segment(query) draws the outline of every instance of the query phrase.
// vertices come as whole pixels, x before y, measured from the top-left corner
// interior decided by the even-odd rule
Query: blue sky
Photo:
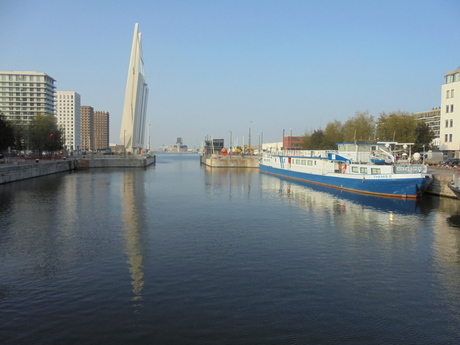
[[[283,130],[301,136],[305,131],[323,128],[332,120],[345,121],[359,111],[367,111],[377,117],[383,111],[401,110],[414,113],[440,106],[440,93],[444,73],[460,67],[460,0],[315,1],[305,0],[183,0],[107,1],[1,0],[0,8],[0,70],[38,71],[46,73],[56,79],[57,91],[77,91],[82,96],[82,103],[111,113],[110,141],[120,143],[119,135],[133,29],[137,21],[142,35],[144,63],[150,92],[147,119],[150,124],[151,148],[174,144],[178,136],[190,147],[199,147],[205,136],[229,140],[230,130],[234,140],[247,143],[250,128],[254,145],[262,131],[264,142],[281,141]]]

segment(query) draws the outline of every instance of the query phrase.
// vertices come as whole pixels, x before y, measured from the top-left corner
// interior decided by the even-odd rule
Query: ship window
[[[358,173],[359,171],[358,167],[354,166],[352,166],[352,172],[354,173]]]
[[[313,165],[313,161],[312,160],[308,160],[307,163],[308,166],[312,166]]]
[[[302,160],[301,163],[302,165],[306,165],[306,160]]]
[[[368,174],[367,173],[367,167],[361,167],[360,169],[360,173]]]
[[[372,168],[371,170],[371,174],[381,174],[381,169],[379,168]]]

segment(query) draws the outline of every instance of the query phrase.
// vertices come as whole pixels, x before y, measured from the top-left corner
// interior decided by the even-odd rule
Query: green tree
[[[415,133],[416,121],[412,114],[399,111],[388,113],[382,112],[377,124],[376,136],[379,142],[380,141],[413,142],[414,142],[415,138]]]
[[[322,140],[322,145],[324,149],[330,149],[328,150],[336,149],[337,147],[337,143],[343,142],[344,138],[343,126],[341,122],[337,120],[328,123],[324,131],[324,136]]]
[[[311,149],[312,146],[311,141],[311,133],[310,131],[306,131],[304,136],[302,140],[302,144],[301,148],[305,150]]]
[[[312,145],[311,149],[323,149],[324,147],[324,132],[322,129],[318,129],[313,132],[311,136],[311,145]]]
[[[50,152],[62,149],[63,145],[62,138],[62,134],[57,126],[55,117],[51,115],[36,114],[30,124],[29,131],[30,147],[34,152],[38,152],[39,156],[41,157],[43,151],[48,151]]]
[[[2,114],[0,114],[0,152],[6,151],[5,150],[9,147],[13,147],[14,145],[14,131],[10,124],[4,118]]]
[[[423,146],[425,146],[425,151],[432,150],[433,148],[432,142],[435,137],[434,133],[430,129],[429,125],[422,121],[418,121],[414,131],[415,133],[415,138],[413,150],[415,152],[420,152],[424,151]]]
[[[374,117],[366,111],[364,112],[357,112],[354,116],[347,120],[343,126],[343,135],[344,133],[343,142],[351,142],[360,141],[364,142],[373,140],[375,135],[374,130]]]

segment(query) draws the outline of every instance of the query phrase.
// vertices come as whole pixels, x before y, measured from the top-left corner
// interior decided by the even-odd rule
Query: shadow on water
[[[456,214],[446,218],[447,222],[451,227],[458,228],[460,229],[460,214]]]

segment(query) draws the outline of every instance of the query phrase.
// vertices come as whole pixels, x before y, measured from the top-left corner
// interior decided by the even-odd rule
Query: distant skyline
[[[318,1],[296,0],[178,0],[114,2],[81,0],[77,3],[53,0],[5,0],[0,3],[0,71],[42,71],[54,78],[57,91],[75,91],[81,95],[81,104],[110,113],[110,142],[121,144],[119,137],[133,28],[136,22],[142,35],[143,53],[146,76],[150,88],[146,121],[152,148],[174,144],[178,136],[190,148],[199,147],[206,136],[225,139],[227,146],[231,130],[233,139],[248,142],[248,132],[251,127],[253,145],[257,143],[261,131],[265,142],[281,141],[283,130],[288,134],[303,135],[305,131],[322,128],[332,120],[345,121],[357,112],[366,111],[377,118],[381,112],[394,111],[420,112],[439,107],[444,73],[460,67],[460,23],[457,18],[460,13],[460,0]]]

